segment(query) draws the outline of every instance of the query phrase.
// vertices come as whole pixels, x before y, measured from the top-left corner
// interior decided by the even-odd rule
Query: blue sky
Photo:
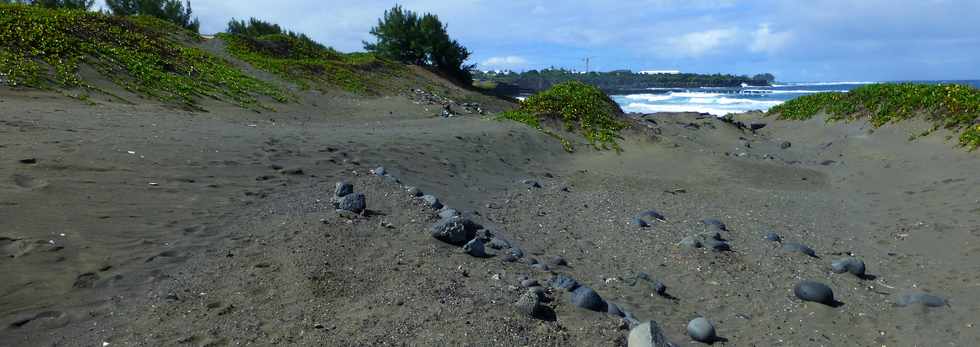
[[[418,0],[397,2],[410,9],[437,14],[449,27],[450,34],[475,52],[471,59],[482,69],[539,69],[551,66],[584,70],[583,57],[592,57],[592,69],[679,70],[688,72],[749,74],[772,71],[780,81],[873,81],[919,79],[980,79],[980,0],[771,0],[767,1],[701,0],[594,1]],[[369,30],[386,8],[390,8],[396,1],[252,0],[222,1],[192,0],[195,14],[201,18],[203,34],[223,30],[228,19],[253,16],[278,23],[290,29],[306,33],[321,42],[344,51],[361,50],[361,40],[370,40]]]

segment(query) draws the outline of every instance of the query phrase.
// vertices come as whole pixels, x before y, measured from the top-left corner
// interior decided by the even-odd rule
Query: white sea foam
[[[654,101],[662,101],[671,99],[674,96],[667,94],[633,94],[629,95],[622,96],[625,98],[631,100]]]
[[[875,84],[880,82],[864,81],[843,81],[841,82],[788,82],[785,84],[775,84],[771,86],[776,87],[799,86],[816,86],[839,85],[856,85]]]
[[[690,104],[658,104],[630,103],[622,108],[628,112],[648,113],[661,112],[694,112],[707,113],[716,116],[723,116],[730,113],[736,113],[754,110],[765,110],[769,107],[726,107],[722,105],[712,106],[706,106]]]

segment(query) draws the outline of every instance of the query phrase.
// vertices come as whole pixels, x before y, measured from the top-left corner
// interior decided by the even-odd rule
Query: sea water
[[[763,111],[787,101],[805,95],[826,92],[847,92],[860,86],[879,82],[801,82],[799,83],[777,83],[771,86],[758,87],[746,86],[731,88],[704,87],[698,88],[649,88],[648,92],[637,94],[614,95],[610,96],[627,112],[645,113],[664,112],[693,112],[708,113],[716,116],[757,110]],[[913,83],[926,83],[930,84],[949,83],[965,84],[980,88],[980,80],[967,80],[965,81],[913,81]]]

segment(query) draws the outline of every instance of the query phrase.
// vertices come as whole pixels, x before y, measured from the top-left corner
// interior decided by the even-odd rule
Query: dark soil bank
[[[980,160],[936,135],[907,142],[923,125],[888,126],[871,133],[866,125],[754,120],[768,125],[755,131],[694,114],[661,114],[641,122],[647,130],[627,132],[622,153],[581,150],[570,155],[553,139],[527,127],[474,114],[448,118],[437,117],[441,109],[405,96],[370,99],[333,96],[316,107],[295,107],[264,115],[220,108],[208,113],[188,113],[154,105],[87,104],[41,93],[1,91],[0,102],[0,346],[258,345],[564,345],[591,346],[626,345],[633,324],[655,319],[665,336],[679,345],[693,345],[687,324],[704,316],[716,330],[716,346],[979,345],[980,290]],[[484,227],[476,233],[488,255],[482,258],[477,244],[461,247],[434,239],[430,227],[441,219],[439,212],[407,191],[411,185]],[[366,198],[363,214],[337,213],[332,202],[337,181],[347,181]],[[851,256],[865,263],[863,276],[849,266],[838,271],[831,264]],[[804,281],[816,281],[832,290],[833,301],[809,283],[794,291]],[[579,289],[560,289],[573,278]],[[382,165],[388,176],[371,173]]]

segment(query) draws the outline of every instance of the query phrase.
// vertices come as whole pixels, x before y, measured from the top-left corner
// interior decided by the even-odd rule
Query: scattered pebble
[[[687,327],[687,332],[690,337],[696,341],[707,343],[713,343],[717,338],[715,327],[706,319],[701,316],[690,321]]]
[[[23,164],[35,164],[37,163],[37,159],[32,157],[33,158],[28,158],[20,159],[19,162]]]
[[[781,148],[779,149],[787,149],[791,147],[792,146],[791,142],[785,141],[781,143],[780,143],[779,147]]]
[[[679,245],[689,248],[701,248],[702,244],[700,240],[699,241],[697,236],[687,236],[679,242]]]
[[[825,284],[808,280],[803,280],[794,287],[794,292],[795,296],[802,300],[820,303],[827,305],[832,305],[836,302],[834,296],[832,289]]]
[[[658,281],[654,284],[654,289],[656,294],[660,296],[665,296],[667,288],[662,282]]]
[[[380,166],[370,171],[375,175],[380,176],[385,176],[387,172],[386,171],[384,167],[380,167]]]
[[[509,242],[505,240],[500,238],[494,237],[489,241],[488,246],[489,247],[493,249],[499,249],[497,250],[503,249],[510,248],[510,244]]]
[[[567,266],[568,264],[566,260],[562,257],[560,256],[556,256],[552,258],[551,258],[549,262],[550,265],[555,266]]]
[[[782,240],[780,236],[774,232],[770,232],[765,235],[764,239],[768,241],[777,242],[781,242],[781,240]]]
[[[412,197],[418,197],[423,195],[421,190],[419,188],[412,186],[406,188],[406,192]]]
[[[817,256],[815,251],[811,248],[807,246],[800,243],[792,242],[787,242],[782,244],[782,249],[787,252],[793,252],[800,253],[816,258]]]
[[[728,231],[727,227],[724,223],[717,219],[706,219],[702,220],[702,223],[708,226],[713,226],[723,231]]]
[[[633,223],[642,228],[649,227],[652,225],[648,224],[654,220],[665,221],[667,220],[662,214],[655,210],[649,210],[642,212],[633,218]],[[647,220],[652,218],[653,219],[648,222]]]
[[[516,258],[522,258],[524,257],[524,253],[522,249],[516,247],[512,247],[509,253],[515,257]]]
[[[731,247],[728,243],[724,241],[720,241],[713,238],[708,238],[702,243],[705,247],[712,250],[716,252],[720,252],[731,251]]]
[[[862,260],[852,257],[840,259],[832,262],[831,267],[833,272],[838,274],[847,272],[859,277],[863,277],[866,271],[865,264]]]
[[[547,265],[543,263],[535,263],[530,266],[530,268],[539,271],[550,271],[550,267]]]
[[[542,188],[541,184],[534,180],[526,179],[521,182],[528,187],[528,189],[537,188]]]

